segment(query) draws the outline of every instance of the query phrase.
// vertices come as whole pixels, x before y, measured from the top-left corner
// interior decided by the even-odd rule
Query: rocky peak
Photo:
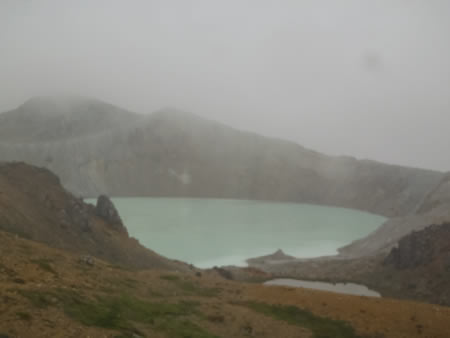
[[[104,195],[100,195],[97,200],[96,207],[96,215],[106,221],[106,223],[110,225],[113,229],[118,230],[122,232],[128,232],[124,226],[120,216],[116,208],[111,200],[108,196]]]
[[[281,262],[286,261],[284,262],[295,260],[296,258],[292,256],[285,254],[282,249],[279,249],[272,254],[271,254],[259,257],[247,259],[247,263],[250,265],[264,264],[270,262]]]
[[[84,232],[89,232],[92,226],[90,218],[91,218],[91,213],[88,206],[80,199],[74,198],[70,198],[66,204],[66,208],[60,211],[61,217],[60,221],[62,226],[67,228],[72,224],[76,226],[79,229]]]
[[[288,259],[293,257],[286,255],[282,249],[279,249],[273,253],[272,256],[273,259]]]

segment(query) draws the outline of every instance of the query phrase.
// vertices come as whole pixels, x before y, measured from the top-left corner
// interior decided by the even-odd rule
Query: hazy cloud
[[[311,148],[331,154],[345,154],[395,163],[446,170],[450,170],[448,151],[450,144],[450,6],[448,1],[389,0],[233,1],[189,1],[33,0],[0,0],[0,111],[11,109],[32,96],[59,92],[93,96],[139,112],[150,112],[165,106],[174,106],[225,122],[236,127],[293,140]]]

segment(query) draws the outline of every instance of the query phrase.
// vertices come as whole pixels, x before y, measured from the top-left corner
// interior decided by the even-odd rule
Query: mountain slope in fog
[[[389,252],[398,242],[401,238],[413,231],[419,231],[432,224],[450,223],[450,174],[446,174],[441,180],[434,189],[427,194],[423,201],[419,206],[416,213],[390,219],[375,231],[364,238],[355,241],[339,250],[341,255],[345,257],[357,257],[365,255],[370,255]]]
[[[0,141],[11,143],[48,142],[83,137],[115,129],[121,126],[127,126],[139,120],[141,116],[98,100],[80,97],[61,97],[35,97],[30,99],[16,109],[0,114]]]
[[[74,193],[83,196],[95,196],[101,193],[117,196],[153,196],[239,198],[313,203],[354,208],[389,216],[404,215],[415,211],[427,195],[437,184],[442,177],[441,173],[425,170],[402,167],[344,157],[330,157],[304,148],[293,143],[238,130],[194,115],[173,110],[163,110],[147,116],[135,114],[93,99],[59,98],[33,98],[15,110],[0,115],[0,157],[4,160],[19,160],[49,168],[60,176],[63,184]]]

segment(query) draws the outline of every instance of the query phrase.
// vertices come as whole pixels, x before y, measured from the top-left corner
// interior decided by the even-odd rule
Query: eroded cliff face
[[[78,196],[93,197],[103,194],[114,196],[155,196],[236,198],[312,203],[353,208],[380,214],[390,217],[404,215],[415,212],[423,200],[442,178],[442,174],[437,172],[389,165],[370,161],[361,161],[346,157],[330,157],[304,148],[294,143],[264,137],[251,133],[239,131],[221,124],[190,114],[171,110],[162,111],[146,116],[131,113],[98,101],[71,98],[66,105],[62,99],[41,98],[32,100],[15,110],[0,115],[0,159],[7,161],[23,161],[52,170],[60,177],[64,186]]]

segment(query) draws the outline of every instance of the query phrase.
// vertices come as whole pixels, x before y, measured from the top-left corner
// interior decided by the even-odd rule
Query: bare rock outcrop
[[[272,254],[271,254],[254,258],[251,258],[246,260],[249,265],[266,264],[274,264],[274,263],[278,264],[292,261],[296,259],[295,257],[286,254],[280,249],[279,249]]]
[[[116,208],[111,200],[108,196],[104,195],[100,195],[97,200],[95,211],[97,216],[100,217],[106,221],[108,225],[109,225],[114,229],[122,232],[127,233],[127,231],[123,224],[122,220]]]
[[[445,269],[450,267],[450,223],[439,225],[432,225],[420,231],[415,231],[400,240],[397,247],[393,248],[384,261],[384,265],[392,265],[399,269],[411,269],[430,264],[435,260],[442,260]]]

